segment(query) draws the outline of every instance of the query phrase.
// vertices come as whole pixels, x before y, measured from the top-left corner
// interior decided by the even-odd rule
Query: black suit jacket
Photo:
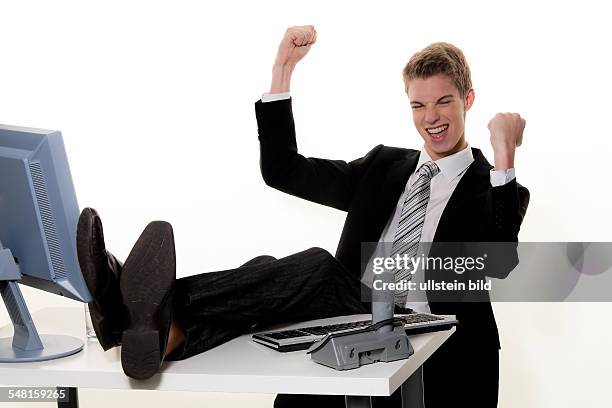
[[[268,185],[289,194],[348,212],[335,257],[359,278],[362,272],[361,242],[377,242],[406,185],[409,176],[415,171],[420,151],[379,145],[362,157],[351,162],[304,157],[298,153],[291,103],[291,99],[265,103],[259,101],[255,104],[261,155],[260,161],[262,176]],[[517,235],[529,201],[529,191],[514,180],[502,186],[492,187],[490,183],[490,165],[479,149],[473,149],[474,161],[461,179],[444,210],[435,233],[434,242],[517,242]],[[499,337],[490,302],[466,303],[430,303],[431,312],[439,314],[455,314],[460,322],[454,340],[474,345],[499,348]],[[511,265],[497,271],[498,277],[504,277],[516,265]]]

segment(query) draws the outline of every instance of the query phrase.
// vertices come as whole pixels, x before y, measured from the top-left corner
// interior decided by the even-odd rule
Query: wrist
[[[297,65],[296,63],[286,62],[280,62],[276,61],[273,65],[273,72],[277,70],[280,71],[292,71],[295,67]]]
[[[292,73],[295,67],[295,64],[283,63],[274,63],[272,71],[272,79],[270,89],[270,93],[276,93],[289,92]]]
[[[506,150],[494,149],[494,164],[495,162],[494,170],[507,170],[514,167],[514,151],[510,150]]]

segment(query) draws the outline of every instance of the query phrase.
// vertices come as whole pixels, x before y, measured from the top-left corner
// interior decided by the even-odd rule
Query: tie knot
[[[428,161],[424,163],[420,166],[419,173],[421,175],[425,175],[428,179],[432,179],[435,175],[439,173],[440,170],[436,163],[432,161]]]

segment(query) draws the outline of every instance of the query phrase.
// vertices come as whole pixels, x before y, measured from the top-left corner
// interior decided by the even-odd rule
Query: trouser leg
[[[263,264],[275,261],[278,259],[274,257],[269,255],[262,255],[254,258],[240,266],[241,268],[246,267],[259,265],[263,265]]]
[[[474,341],[461,341],[453,335],[426,361],[423,367],[425,406],[429,408],[441,408],[451,406],[482,407],[497,407],[499,381],[499,352],[496,348],[474,345]]]
[[[368,312],[368,306],[361,302],[361,282],[353,275],[328,252],[319,248],[312,248],[283,258],[259,257],[236,269],[197,275],[177,280],[174,301],[175,319],[186,335],[184,346],[167,356],[169,360],[179,360],[205,351],[258,327],[284,322],[297,321]]]

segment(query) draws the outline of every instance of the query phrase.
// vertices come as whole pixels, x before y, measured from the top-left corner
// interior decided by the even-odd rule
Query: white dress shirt
[[[469,144],[465,149],[435,161],[441,171],[431,179],[430,198],[427,206],[425,220],[422,228],[420,242],[432,242],[442,214],[454,190],[474,159]],[[381,256],[380,251],[384,250],[389,251],[394,240],[402,209],[405,200],[413,183],[418,179],[417,171],[424,162],[432,160],[423,147],[420,153],[419,159],[414,173],[409,177],[404,190],[397,203],[379,239],[379,251],[375,252],[370,260],[371,265],[375,256]],[[491,185],[494,187],[504,185],[515,178],[515,171],[513,167],[507,170],[490,170]],[[262,96],[262,102],[270,102],[290,98],[290,92],[271,94],[267,93]],[[421,312],[430,312],[427,302],[411,302],[406,304],[406,307]],[[362,279],[370,288],[372,277],[370,266],[367,270]]]

